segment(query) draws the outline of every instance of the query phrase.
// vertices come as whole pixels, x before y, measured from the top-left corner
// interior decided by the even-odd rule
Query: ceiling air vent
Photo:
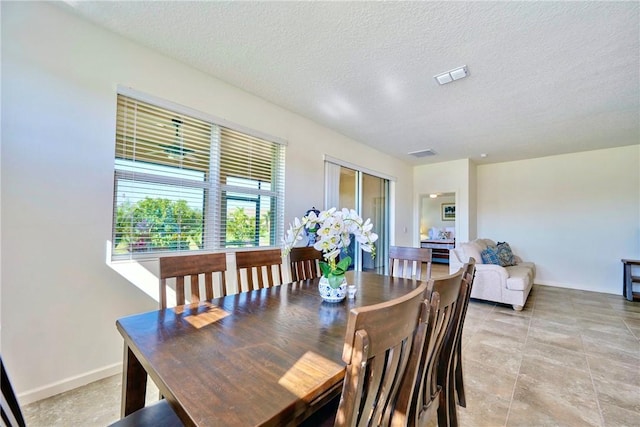
[[[411,152],[408,153],[408,154],[418,158],[432,156],[436,155],[436,152],[432,149],[424,149],[426,150],[422,150]]]

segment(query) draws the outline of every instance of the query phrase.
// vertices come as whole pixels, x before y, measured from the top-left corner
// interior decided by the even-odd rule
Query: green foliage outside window
[[[258,227],[258,233],[256,233],[256,217],[251,215],[246,212],[244,207],[237,207],[227,216],[226,229],[226,236],[225,247],[235,247],[258,246],[269,245],[271,233],[270,229],[271,225],[271,215],[270,211],[263,213],[260,218],[260,223]]]
[[[268,211],[263,214],[261,218],[260,231],[260,235],[261,239],[266,239],[267,244],[268,244],[270,235],[271,227],[271,213],[272,212]]]
[[[229,215],[227,219],[226,236],[226,241],[231,244],[228,246],[249,246],[253,245],[255,233],[255,218],[247,215],[243,207],[236,207]]]
[[[203,216],[201,211],[190,207],[185,200],[173,201],[166,199],[148,197],[133,204],[125,202],[117,207],[115,253],[139,252],[153,250],[193,250],[202,248]]]
[[[197,250],[203,248],[203,218],[202,211],[190,207],[185,200],[173,201],[166,199],[148,197],[133,204],[127,201],[117,207],[115,254],[163,250]],[[226,231],[226,238],[227,246],[253,246],[255,242],[255,217],[249,216],[242,207],[236,207],[227,218]],[[259,235],[264,239],[269,237],[270,213],[262,214]]]

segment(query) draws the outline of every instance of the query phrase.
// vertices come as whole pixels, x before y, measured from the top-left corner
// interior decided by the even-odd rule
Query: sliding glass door
[[[385,178],[360,170],[356,167],[350,167],[326,161],[325,165],[326,197],[325,204],[327,208],[332,207],[354,209],[365,220],[369,218],[373,224],[373,230],[379,237],[376,243],[376,255],[374,259],[370,254],[361,250],[353,240],[348,252],[353,258],[352,268],[363,271],[372,271],[385,274],[388,255],[389,218],[389,180]]]

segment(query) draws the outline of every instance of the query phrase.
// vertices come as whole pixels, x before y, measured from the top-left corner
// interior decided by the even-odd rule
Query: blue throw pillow
[[[500,260],[497,253],[497,248],[495,247],[488,246],[486,249],[481,252],[481,256],[483,263],[487,264],[491,264],[500,265]]]
[[[504,242],[498,242],[496,250],[500,265],[504,267],[516,265],[516,261],[513,253],[508,243]]]

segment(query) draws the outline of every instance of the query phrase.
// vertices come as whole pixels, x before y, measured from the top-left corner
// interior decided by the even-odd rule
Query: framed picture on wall
[[[441,217],[443,221],[455,221],[455,204],[453,203],[442,203],[441,206]]]

